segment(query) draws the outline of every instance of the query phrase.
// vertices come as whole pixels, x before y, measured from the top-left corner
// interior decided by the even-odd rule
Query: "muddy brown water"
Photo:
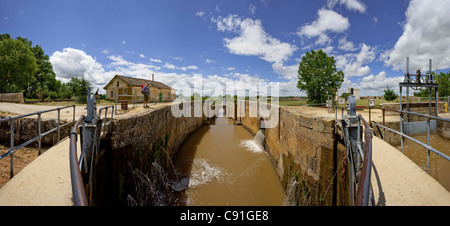
[[[449,191],[450,191],[450,161],[445,159],[431,151],[430,154],[430,167],[429,174],[435,179]],[[427,165],[427,152],[425,148],[415,142],[405,138],[404,147],[404,154],[424,170],[426,171]],[[443,138],[435,133],[430,135],[430,145],[434,148],[443,153],[450,156],[450,140]],[[427,144],[427,134],[424,135],[416,135],[410,136],[413,138]],[[401,144],[395,147],[399,150],[401,150]]]
[[[219,206],[236,205],[263,205],[274,206],[283,205],[285,200],[285,192],[266,152],[253,142],[253,135],[240,125],[234,125],[232,120],[222,117],[213,120],[209,126],[203,126],[187,140],[174,161],[175,167],[180,178],[184,179],[189,184],[188,189],[181,193],[180,205],[190,205],[194,206],[203,205]]]

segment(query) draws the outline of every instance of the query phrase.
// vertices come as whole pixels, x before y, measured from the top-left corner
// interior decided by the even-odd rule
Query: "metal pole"
[[[114,110],[115,110],[114,106],[112,106],[111,117],[109,128],[109,132],[111,135],[112,131],[112,126],[113,122]]]
[[[58,143],[60,140],[60,109],[58,109]]]
[[[427,146],[430,147],[430,117],[428,117],[427,122]],[[427,171],[428,175],[430,173],[429,168],[430,170],[430,151],[427,147],[426,151],[427,149]]]
[[[12,150],[13,150],[14,146],[14,118],[13,120],[10,116],[10,133],[11,131],[10,138],[10,146],[11,150],[10,157],[10,179],[12,179],[14,175],[13,166],[13,160],[14,154]]]
[[[41,155],[41,112],[38,112],[38,137],[39,135],[38,142],[38,155]]]
[[[384,127],[385,125],[385,110],[383,107],[382,111],[383,125]],[[383,140],[385,140],[385,130],[383,127]]]
[[[406,102],[407,100],[406,105],[407,112],[408,111],[410,111],[409,100],[409,87],[406,87]],[[409,114],[405,115],[407,116],[406,119],[407,117],[406,121],[409,122],[410,122],[410,118]]]
[[[400,115],[400,130],[403,135],[403,114],[402,109],[403,111],[402,106],[402,87],[400,84],[400,112],[401,110]],[[404,152],[404,138],[405,137],[401,136],[401,150],[403,154]]]
[[[430,86],[429,91],[429,115],[431,115],[431,103],[432,99],[431,95],[432,93],[431,94],[432,90],[432,89]]]
[[[435,116],[438,117],[438,87],[435,87]]]

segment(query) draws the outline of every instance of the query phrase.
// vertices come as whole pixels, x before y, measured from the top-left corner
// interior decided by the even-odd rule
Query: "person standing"
[[[144,108],[149,107],[147,104],[149,99],[150,93],[149,85],[148,83],[141,89],[143,90],[141,90],[144,95]]]

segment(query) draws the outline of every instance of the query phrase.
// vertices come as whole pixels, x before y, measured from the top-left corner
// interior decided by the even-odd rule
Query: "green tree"
[[[27,88],[24,93],[25,97],[31,98],[35,98],[37,97],[41,99],[53,96],[50,98],[54,99],[58,98],[58,91],[61,85],[61,81],[57,80],[51,63],[49,59],[49,56],[45,54],[41,46],[37,45],[33,46],[33,42],[25,38],[19,37],[16,39],[21,41],[30,47],[35,57],[38,68],[37,72],[34,75],[35,80],[29,84]],[[45,93],[43,98],[42,94],[42,90],[49,90]],[[37,92],[38,88],[40,91],[39,95]]]
[[[396,99],[398,96],[393,90],[388,87],[384,90],[383,89],[384,93],[384,99],[388,101],[392,101]]]
[[[35,81],[34,75],[38,70],[39,68],[34,57],[34,55],[30,47],[21,40],[19,39],[15,40],[10,38],[9,34],[2,34],[0,37],[0,93],[13,92],[23,92],[28,86],[30,84]]]
[[[350,93],[346,92],[345,92],[343,93],[342,93],[340,97],[345,99],[346,100],[349,95],[350,97]]]
[[[310,103],[325,103],[329,95],[335,96],[335,90],[339,88],[344,80],[344,73],[341,71],[337,71],[334,58],[333,56],[327,56],[327,54],[321,50],[316,51],[307,52],[302,58],[300,64],[299,62],[298,79],[297,87],[302,91],[305,91],[308,97]]]
[[[446,73],[441,72],[438,77],[439,89],[439,96],[441,97],[445,97],[450,96],[450,71]]]

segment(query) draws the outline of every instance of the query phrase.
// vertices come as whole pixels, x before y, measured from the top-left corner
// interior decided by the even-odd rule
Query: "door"
[[[159,102],[162,102],[162,93],[159,93]]]

